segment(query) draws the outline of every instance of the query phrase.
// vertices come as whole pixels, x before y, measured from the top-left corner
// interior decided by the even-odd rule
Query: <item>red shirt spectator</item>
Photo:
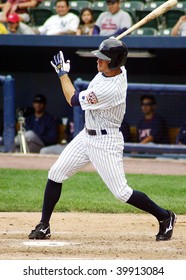
[[[15,13],[15,12],[20,15],[20,17],[21,21],[28,22],[30,21],[30,18],[28,10],[29,8],[33,8],[37,6],[43,0],[7,0],[3,7],[2,12],[0,15],[0,21],[5,22],[7,21],[7,18],[8,14]]]

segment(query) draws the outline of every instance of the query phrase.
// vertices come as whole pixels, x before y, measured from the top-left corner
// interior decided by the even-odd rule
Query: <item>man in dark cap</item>
[[[110,36],[112,36],[120,34],[129,28],[132,24],[132,19],[130,15],[125,11],[120,8],[120,0],[106,0],[107,7],[107,11],[102,12],[97,19],[95,23],[93,31],[93,35]]]
[[[55,119],[50,115],[46,112],[46,107],[47,101],[45,96],[40,94],[39,94],[34,97],[33,104],[33,106],[34,112],[25,118],[25,130],[24,134],[28,149],[30,153],[39,153],[41,148],[47,146],[52,145],[57,143],[57,123]],[[15,145],[18,146],[20,145],[20,139],[18,134],[15,139]]]

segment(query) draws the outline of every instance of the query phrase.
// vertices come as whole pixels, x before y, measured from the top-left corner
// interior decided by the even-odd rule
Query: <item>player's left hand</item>
[[[69,73],[70,69],[70,60],[64,61],[64,56],[62,51],[61,51],[56,55],[54,55],[54,59],[55,60],[51,61],[51,65],[52,65],[60,78],[62,76]]]

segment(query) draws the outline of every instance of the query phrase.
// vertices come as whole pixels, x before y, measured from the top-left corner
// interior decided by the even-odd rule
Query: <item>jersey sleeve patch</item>
[[[88,94],[86,98],[87,98],[87,102],[90,104],[94,104],[98,103],[98,100],[96,94],[93,92],[92,92]]]

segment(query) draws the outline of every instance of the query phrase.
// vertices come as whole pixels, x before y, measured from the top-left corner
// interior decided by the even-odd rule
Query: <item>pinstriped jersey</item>
[[[101,73],[99,72],[90,83],[87,89],[80,92],[79,97],[80,104],[82,109],[85,110],[85,124],[88,129],[98,129],[115,128],[119,128],[123,119],[125,113],[126,107],[127,82],[126,70],[124,66],[120,68],[122,72],[120,74],[113,77],[106,77]]]

